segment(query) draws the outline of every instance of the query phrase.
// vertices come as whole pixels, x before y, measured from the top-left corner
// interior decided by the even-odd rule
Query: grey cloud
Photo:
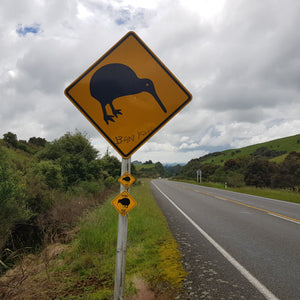
[[[251,3],[244,1],[238,5],[230,2],[230,8],[224,16],[220,26],[220,30],[214,38],[213,46],[219,49],[215,67],[217,76],[202,92],[202,97],[208,100],[204,105],[211,109],[221,111],[234,109],[245,110],[255,108],[271,107],[279,105],[284,101],[291,104],[298,100],[300,71],[299,64],[299,53],[300,38],[298,34],[300,6],[288,6],[282,2],[262,1]]]
[[[196,0],[193,8],[187,9],[188,1],[164,0],[157,2],[156,8],[148,9],[129,2],[88,0],[82,1],[29,1],[3,0],[0,5],[0,15],[2,22],[0,29],[0,86],[1,108],[0,112],[1,130],[14,131],[21,138],[33,136],[43,136],[48,139],[56,138],[68,131],[81,130],[86,132],[105,148],[108,144],[63,94],[64,89],[112,46],[129,30],[134,30],[193,94],[193,101],[169,122],[143,147],[135,154],[135,158],[167,161],[186,161],[212,151],[241,146],[283,136],[299,133],[300,55],[300,37],[298,33],[300,26],[300,2],[296,0],[278,1],[268,0],[256,1],[240,0],[227,0],[222,13],[210,22],[200,17]],[[41,31],[21,36],[17,35],[18,24],[21,31],[35,24],[39,24]]]

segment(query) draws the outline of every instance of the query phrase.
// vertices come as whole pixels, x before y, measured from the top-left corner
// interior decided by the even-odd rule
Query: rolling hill
[[[300,189],[300,135],[296,135],[288,137],[274,140],[237,149],[231,149],[220,152],[211,153],[201,157],[190,160],[186,165],[181,168],[175,177],[185,179],[195,179],[196,173],[199,168],[202,172],[202,178],[207,182],[226,182],[232,187],[251,186],[290,189],[298,192]]]
[[[231,149],[220,152],[211,153],[199,158],[202,164],[210,164],[223,165],[227,160],[239,158],[247,156],[262,156],[278,163],[284,161],[287,154],[293,151],[300,152],[300,134],[291,136],[270,141],[253,145],[252,145],[237,149]]]

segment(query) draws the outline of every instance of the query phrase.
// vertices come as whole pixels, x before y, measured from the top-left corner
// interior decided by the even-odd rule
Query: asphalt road
[[[300,205],[276,200],[194,185],[161,179],[152,181],[151,188],[157,202],[167,219],[170,228],[179,245],[183,264],[189,274],[184,284],[185,292],[181,299],[288,299],[295,300],[300,299]]]

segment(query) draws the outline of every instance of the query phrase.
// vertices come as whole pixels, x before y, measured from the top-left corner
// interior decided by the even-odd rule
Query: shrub
[[[116,183],[117,180],[111,176],[107,177],[104,181],[105,186],[108,187],[112,186],[115,182]]]
[[[98,152],[90,143],[87,138],[80,133],[72,134],[68,133],[59,139],[51,143],[47,144],[45,148],[40,152],[39,157],[40,160],[51,160],[60,167],[65,189],[81,181],[90,180],[93,178],[93,174],[100,173],[101,169],[101,165],[92,163],[91,162],[97,159]],[[91,167],[92,175],[90,169]]]
[[[27,175],[25,179],[25,184],[24,191],[26,195],[25,197],[27,206],[36,214],[38,214],[46,211],[52,206],[53,202],[52,194],[48,187],[44,181],[43,177],[36,175]]]
[[[58,189],[62,187],[63,183],[63,178],[61,172],[61,167],[51,161],[42,161],[33,166],[33,173],[42,177],[44,182],[51,188]]]
[[[21,183],[15,174],[11,170],[6,160],[3,156],[3,152],[0,152],[0,218],[0,249],[2,249],[6,242],[8,237],[16,224],[28,220],[32,215],[31,211],[26,207],[25,196],[23,192]]]
[[[274,173],[275,173],[276,169],[276,165],[266,160],[260,159],[256,159],[251,163],[249,164],[247,169],[245,173],[245,181],[247,185],[250,185],[258,187],[267,187],[271,185],[271,178]]]
[[[96,181],[95,180],[91,181],[83,181],[78,184],[75,189],[75,190],[80,191],[85,194],[90,194],[95,195],[102,191],[104,188],[104,183],[100,181]],[[79,194],[81,193],[77,193]]]
[[[244,176],[241,174],[234,174],[231,176],[227,177],[227,183],[229,187],[241,187],[245,186]]]

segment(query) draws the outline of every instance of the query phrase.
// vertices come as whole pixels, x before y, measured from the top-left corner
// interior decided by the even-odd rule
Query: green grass
[[[138,164],[134,165],[136,170],[138,171],[142,169],[150,169],[155,168],[155,164]]]
[[[236,158],[248,156],[256,150],[261,147],[265,147],[271,150],[282,151],[287,151],[287,153],[294,151],[300,152],[300,134],[291,136],[262,143],[258,144],[252,145],[238,149],[231,149],[220,152],[220,155],[216,156],[210,156],[205,160],[201,163],[212,163],[218,165],[223,165],[227,160],[232,158],[236,159]],[[282,156],[278,157],[278,162],[282,162],[286,156]],[[271,159],[277,162],[277,160]]]
[[[285,158],[288,156],[288,152],[287,154],[284,154],[277,157],[275,157],[269,160],[272,162],[276,162],[275,163],[279,164],[283,162],[284,162]]]
[[[126,266],[126,295],[134,294],[136,290],[133,283],[133,278],[141,278],[147,282],[151,288],[158,288],[163,286],[169,290],[174,290],[179,289],[186,274],[183,269],[181,263],[179,262],[181,255],[177,248],[177,244],[169,230],[165,218],[161,212],[152,196],[150,189],[150,180],[143,180],[142,183],[131,188],[130,194],[137,201],[137,206],[129,212],[128,231]],[[107,299],[113,296],[113,286],[115,267],[117,237],[118,213],[111,204],[112,197],[104,205],[93,211],[88,213],[81,221],[79,234],[74,242],[71,253],[66,255],[67,263],[62,269],[73,273],[75,272],[82,281],[92,281],[96,283],[89,287],[89,299]]]
[[[284,201],[298,203],[300,204],[300,193],[295,192],[288,190],[275,189],[265,188],[260,188],[252,187],[244,186],[246,187],[234,188],[227,188],[227,190],[233,191],[241,193],[249,194],[263,197],[275,199]],[[202,183],[201,185],[214,188],[225,189],[225,188],[224,184],[220,183]],[[196,183],[195,181],[189,181],[189,183],[197,184]]]
[[[281,190],[265,188],[246,187],[242,187],[240,188],[231,188],[230,190],[236,191],[237,192],[249,194],[263,197],[276,199],[284,201],[298,203],[300,204],[300,193],[296,193],[288,190]]]

